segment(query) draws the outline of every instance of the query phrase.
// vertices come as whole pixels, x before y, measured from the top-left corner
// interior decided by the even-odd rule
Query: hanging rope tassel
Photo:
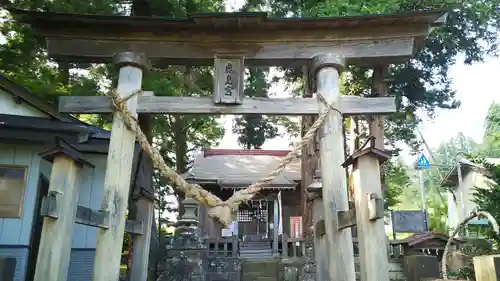
[[[173,186],[179,189],[188,197],[192,198],[202,204],[209,208],[208,215],[217,220],[227,227],[235,220],[235,215],[239,205],[250,200],[268,184],[274,180],[298,155],[302,149],[312,140],[314,139],[318,130],[321,126],[328,115],[332,111],[341,112],[332,105],[328,104],[324,98],[318,92],[317,96],[319,100],[326,104],[327,108],[318,118],[303,137],[298,142],[294,144],[293,149],[282,159],[277,168],[268,174],[267,176],[246,188],[236,192],[227,200],[223,201],[218,197],[205,190],[200,185],[187,183],[183,178],[167,165],[157,149],[150,144],[139,126],[137,121],[129,112],[125,102],[132,97],[141,93],[143,91],[137,91],[129,95],[125,98],[121,99],[117,92],[111,92],[112,101],[115,111],[130,130],[134,132],[141,147],[151,158],[154,167],[160,171],[161,175],[170,180]]]

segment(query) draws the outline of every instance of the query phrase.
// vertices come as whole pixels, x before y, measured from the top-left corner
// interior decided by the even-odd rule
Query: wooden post
[[[473,262],[474,266],[476,281],[500,281],[500,255],[488,255],[486,256],[477,256],[473,258]]]
[[[148,190],[154,191],[152,185],[153,183],[152,176],[153,169],[151,160],[149,156],[143,152],[140,154],[143,159],[138,159],[139,163],[138,172],[135,179],[136,183],[134,188],[141,189],[140,197],[133,202],[134,206],[134,220],[142,221],[143,227],[143,235],[133,235],[132,259],[130,274],[130,280],[146,281],[148,278],[150,259],[152,230],[154,205],[154,194],[149,194]],[[152,142],[151,125],[151,114],[139,114],[139,122],[144,121],[140,124],[141,128],[146,135],[150,143]],[[146,96],[152,96],[152,94],[146,94]]]
[[[136,212],[136,220],[141,220],[143,223],[143,227],[144,233],[141,235],[134,235],[133,240],[133,247],[130,280],[145,281],[147,280],[151,240],[151,227],[153,219],[153,201],[146,197],[141,197],[135,202]]]
[[[327,255],[321,258],[328,260],[329,280],[334,281],[338,280],[355,281],[355,275],[352,238],[350,229],[338,230],[337,211],[348,211],[348,202],[345,173],[342,164],[344,160],[344,145],[342,127],[343,118],[340,112],[332,110],[319,131],[320,165],[322,181],[322,190],[326,235],[320,238],[327,240]],[[328,104],[335,108],[339,108],[340,97],[339,73],[344,65],[344,59],[329,53],[314,57],[312,64],[312,73],[316,75],[317,92],[321,94]],[[324,112],[329,107],[323,101],[318,100],[320,112]]]
[[[130,187],[131,172],[135,145],[135,134],[126,127],[120,117],[116,112],[113,117],[113,122],[106,169],[102,205],[102,210],[109,213],[109,229],[100,229],[97,235],[97,242],[93,273],[93,281],[119,280],[120,264],[129,191]],[[141,88],[142,76],[142,69],[145,65],[145,59],[142,55],[129,52],[115,54],[114,60],[116,64],[120,69],[117,89],[120,96],[125,97]],[[137,96],[130,98],[126,103],[131,114],[136,117]]]
[[[386,81],[389,69],[388,65],[382,64],[384,65],[378,65],[373,68],[372,81],[372,93],[379,97],[386,97],[388,94],[388,86]],[[372,116],[369,125],[369,131],[371,136],[375,137],[375,148],[382,150],[386,149],[385,148],[385,137],[384,116],[379,115],[375,116]],[[381,172],[380,176],[382,195],[384,195],[386,184],[383,173]],[[390,237],[386,237],[386,244],[388,248],[390,244],[389,239]],[[394,233],[394,238],[396,235]]]
[[[82,164],[86,163],[80,153],[64,142],[57,138],[55,147],[40,154],[41,157],[53,163],[48,194],[55,199],[55,204],[54,208],[58,218],[44,217],[39,249],[34,278],[35,281],[66,281],[67,277],[70,259],[72,236],[76,213],[80,186],[80,169]],[[46,205],[48,200],[45,197],[42,205]]]
[[[355,153],[347,159],[343,166],[353,165],[353,174],[354,196],[356,218],[357,230],[357,238],[359,242],[360,270],[362,281],[375,280],[389,280],[389,267],[386,243],[387,238],[385,231],[383,218],[384,214],[383,196],[381,190],[379,162],[389,159],[389,155],[381,150],[371,147]]]
[[[328,276],[328,260],[324,258],[327,254],[326,238],[324,240],[324,213],[323,200],[321,196],[321,192],[322,188],[321,182],[317,178],[307,187],[308,193],[314,194],[313,205],[313,217],[312,217],[314,229],[313,231],[314,237],[314,252],[316,264],[316,280],[327,280]]]

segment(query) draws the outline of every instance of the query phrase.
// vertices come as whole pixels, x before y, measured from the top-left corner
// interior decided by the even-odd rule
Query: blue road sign
[[[418,159],[417,166],[418,169],[427,169],[431,168],[430,164],[428,160],[423,153],[421,153]]]

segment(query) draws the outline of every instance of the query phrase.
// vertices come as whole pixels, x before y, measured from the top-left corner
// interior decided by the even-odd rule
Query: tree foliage
[[[248,115],[244,116],[235,117],[232,132],[238,135],[238,143],[246,149],[260,149],[267,139],[271,139],[278,136],[278,129],[275,123],[271,122],[271,118],[263,115]],[[268,97],[268,90],[270,85],[267,81],[268,69],[250,68],[246,80],[244,93],[246,97]]]
[[[384,192],[384,198],[385,200],[384,205],[386,209],[391,209],[401,203],[401,196],[405,190],[411,185],[411,182],[406,169],[402,163],[398,159],[390,161],[384,163],[382,171],[384,175],[388,180],[385,187]]]
[[[308,17],[325,16],[349,16],[356,15],[394,13],[435,9],[449,9],[449,14],[445,25],[433,31],[427,39],[423,48],[414,58],[403,64],[390,65],[390,74],[395,78],[389,89],[389,95],[396,97],[399,112],[389,117],[386,122],[388,140],[391,145],[399,140],[403,140],[412,147],[417,149],[419,144],[414,131],[420,120],[417,114],[417,109],[421,109],[432,116],[436,108],[452,109],[458,107],[460,103],[455,98],[455,93],[451,87],[451,80],[449,76],[449,69],[454,64],[458,54],[463,53],[465,56],[464,63],[481,62],[486,55],[492,55],[496,54],[498,36],[496,30],[499,26],[500,15],[497,11],[500,7],[500,0],[490,0],[474,1],[470,0],[457,2],[448,0],[429,1],[397,0],[373,1],[364,0],[331,2],[315,0],[296,1],[286,0],[248,0],[247,5],[270,10],[274,16],[282,17],[287,16],[304,16]],[[353,77],[346,82],[346,93],[363,96],[377,94],[371,92],[371,69],[351,66],[349,70]],[[286,69],[289,81],[295,81],[301,74],[299,69]]]
[[[485,127],[483,139],[483,143],[481,145],[478,149],[477,154],[483,156],[483,157],[500,158],[500,103],[494,103],[489,107],[485,122]]]

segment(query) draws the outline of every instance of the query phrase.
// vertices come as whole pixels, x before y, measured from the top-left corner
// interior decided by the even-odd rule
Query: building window
[[[252,218],[251,214],[249,210],[239,210],[237,214],[237,220],[240,222],[252,222]]]
[[[24,195],[26,187],[26,183],[27,167],[19,166],[0,165],[0,218],[20,218],[22,215],[22,210]]]

